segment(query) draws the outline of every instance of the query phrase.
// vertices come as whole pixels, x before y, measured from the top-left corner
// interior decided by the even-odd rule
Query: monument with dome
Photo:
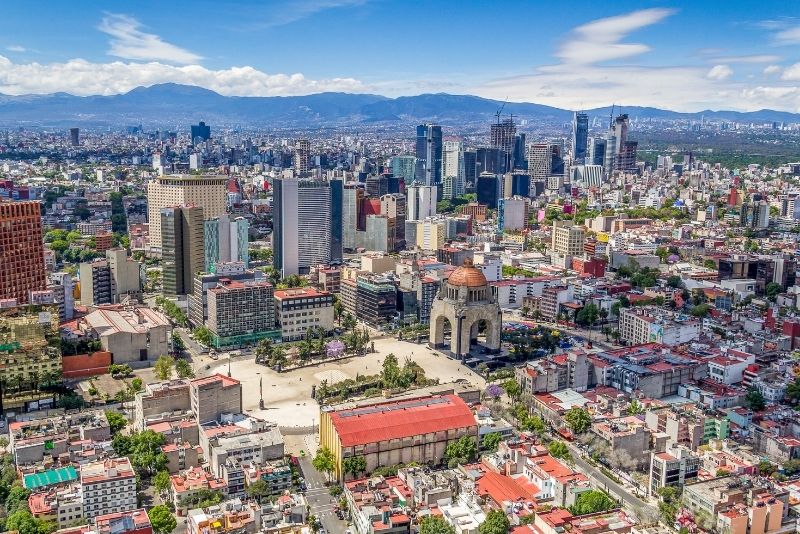
[[[452,355],[463,360],[474,350],[485,352],[498,352],[501,347],[502,316],[500,307],[492,293],[485,275],[468,258],[462,266],[457,268],[443,284],[432,304],[430,323],[430,344],[437,349],[446,349],[445,336],[446,325],[449,324],[451,336],[449,349]],[[482,347],[478,345],[478,337],[481,326],[485,327],[485,342]]]

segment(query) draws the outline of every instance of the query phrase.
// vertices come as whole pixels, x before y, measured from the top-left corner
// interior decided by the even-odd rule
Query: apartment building
[[[692,342],[698,338],[701,332],[702,324],[700,320],[680,313],[674,313],[655,307],[632,307],[630,308],[621,308],[619,316],[619,331],[622,339],[631,344],[658,343],[669,346],[674,346]]]
[[[15,201],[11,202],[0,199],[0,263],[3,267],[0,271],[0,300],[9,299],[16,299],[18,303],[27,303],[31,291],[46,290],[45,252],[44,248],[40,202],[31,201]]]
[[[83,502],[84,517],[88,519],[107,514],[118,512],[123,512],[135,509],[137,504],[136,495],[136,475],[127,456],[121,458],[107,459],[85,465],[81,468],[80,481],[80,490]]]
[[[658,495],[658,490],[667,486],[683,486],[697,479],[698,474],[701,464],[701,458],[690,451],[687,447],[677,445],[668,448],[665,452],[651,452],[650,471],[650,483],[649,487],[650,495]]]
[[[208,310],[208,318],[207,325],[213,336],[213,345],[218,348],[252,344],[264,338],[275,338],[279,336],[275,328],[275,308],[273,298],[273,286],[267,281],[234,281],[222,278],[216,287],[207,290]]]
[[[324,291],[319,291],[311,287],[293,288],[275,291],[274,300],[274,307],[277,326],[280,330],[281,339],[285,342],[298,340],[304,338],[309,328],[321,328],[326,332],[332,331],[334,324],[333,295]]]

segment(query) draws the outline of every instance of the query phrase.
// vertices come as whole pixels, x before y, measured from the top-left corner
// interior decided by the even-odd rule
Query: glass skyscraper
[[[441,126],[429,124],[425,124],[417,126],[416,149],[416,166],[415,179],[427,185],[437,185],[441,183],[442,179],[442,160],[443,146]]]

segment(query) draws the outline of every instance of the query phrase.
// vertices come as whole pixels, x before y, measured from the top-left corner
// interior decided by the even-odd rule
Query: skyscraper
[[[205,141],[211,139],[211,133],[210,126],[208,126],[201,120],[198,125],[191,125],[191,138],[192,144],[200,140],[200,142]]]
[[[70,128],[70,137],[71,145],[74,146],[79,146],[80,144],[79,132],[79,128]]]
[[[514,139],[513,160],[512,171],[518,169],[527,170],[528,167],[526,159],[526,133],[518,133]]]
[[[215,272],[215,264],[230,262],[243,262],[246,269],[249,265],[249,222],[243,217],[238,217],[232,220],[226,213],[217,217],[204,221],[204,272]]]
[[[575,112],[573,116],[572,131],[572,153],[573,161],[577,164],[583,164],[587,155],[588,127],[588,115],[585,113]]]
[[[392,170],[392,175],[397,178],[404,178],[406,183],[412,183],[415,179],[415,174],[416,158],[413,156],[396,156],[392,158],[391,166]]]
[[[606,149],[606,139],[602,137],[594,137],[590,139],[589,146],[588,160],[587,164],[603,166],[604,162]]]
[[[0,199],[0,299],[17,299],[18,303],[28,303],[30,291],[46,290],[46,276],[40,203],[31,201],[8,202]]]
[[[163,290],[166,295],[182,295],[192,293],[194,274],[204,270],[204,231],[203,208],[198,206],[165,207],[161,211],[161,232],[163,279]]]
[[[342,201],[341,181],[299,180],[295,178],[278,178],[274,181],[273,200],[273,265],[284,276],[295,274],[307,274],[312,266],[328,263],[341,260],[342,232],[338,231],[338,251],[336,247],[337,232],[333,226],[342,226],[343,210],[341,205],[338,209],[333,205],[337,198]]]
[[[513,153],[515,142],[516,128],[512,118],[508,118],[491,125],[490,130],[490,147],[498,149],[505,153],[505,169],[499,172],[504,172],[511,167]],[[489,171],[492,172],[497,172],[499,171]]]
[[[464,166],[464,170],[465,190],[474,190],[478,174],[476,171],[477,159],[477,152],[473,150],[464,150],[463,154]]]
[[[405,237],[405,226],[407,207],[406,196],[394,193],[385,195],[381,199],[381,213],[394,222],[389,227],[391,231],[389,238],[392,245],[392,250],[400,250],[404,247]]]
[[[306,139],[301,139],[296,141],[293,157],[293,166],[295,173],[302,175],[308,173],[310,168],[310,142]]]
[[[202,207],[205,217],[210,218],[218,217],[226,212],[227,190],[226,186],[228,178],[224,176],[163,175],[156,178],[148,183],[147,190],[147,196],[149,231],[149,246],[152,252],[160,253],[162,248],[161,235],[161,210],[166,207],[192,205]]]
[[[463,150],[462,143],[458,141],[445,141],[443,151],[443,179],[444,187],[443,198],[450,199],[464,194],[465,187]]]
[[[545,180],[551,172],[551,163],[552,151],[550,143],[533,143],[528,146],[528,153],[527,157],[528,163],[528,169],[532,180]]]
[[[407,206],[408,220],[421,220],[436,214],[437,193],[435,186],[429,186],[418,184],[413,184],[407,188]]]
[[[358,224],[362,201],[364,197],[364,190],[356,184],[352,183],[343,187],[342,214],[343,249],[353,251],[358,247],[357,236]]]
[[[415,179],[427,185],[437,185],[441,183],[442,179],[442,157],[443,147],[441,126],[430,124],[425,124],[417,126],[416,151],[416,166]]]
[[[483,172],[478,178],[476,187],[477,199],[478,203],[486,205],[490,209],[497,209],[499,201],[502,195],[502,181],[501,176],[487,172]]]

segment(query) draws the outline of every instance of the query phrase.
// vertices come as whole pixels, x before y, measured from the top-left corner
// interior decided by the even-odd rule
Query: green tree
[[[173,358],[165,355],[161,355],[157,360],[154,366],[154,373],[157,378],[161,380],[167,380],[171,378],[175,362]]]
[[[779,294],[784,290],[780,284],[773,282],[769,282],[765,287],[765,294],[770,301],[775,301],[778,294]]]
[[[605,492],[598,490],[591,490],[579,494],[574,505],[568,508],[573,515],[580,515],[596,513],[609,510],[615,508],[617,505],[616,501],[610,497]]]
[[[8,531],[17,531],[21,534],[46,534],[47,532],[51,532],[56,529],[39,531],[44,522],[36,519],[27,508],[22,508],[8,515],[5,528]]]
[[[477,443],[473,436],[463,436],[457,440],[448,444],[445,450],[445,457],[449,467],[453,467],[471,462],[476,458],[478,451]]]
[[[177,520],[166,505],[158,505],[150,509],[148,515],[154,534],[170,534],[177,526]]]
[[[638,400],[634,398],[630,402],[626,411],[628,415],[635,415],[640,414],[644,412],[644,408]]]
[[[181,354],[186,348],[185,344],[182,339],[178,330],[173,330],[171,336],[172,345],[173,351],[177,354]]]
[[[313,467],[318,471],[326,474],[330,478],[331,473],[335,472],[336,466],[335,459],[332,452],[326,447],[322,447],[317,453],[312,462]]]
[[[114,435],[121,431],[121,430],[127,426],[128,420],[121,414],[117,412],[113,411],[106,411],[105,413],[107,421],[108,421],[111,434]]]
[[[5,506],[6,512],[9,516],[18,510],[27,508],[27,501],[30,495],[30,491],[20,486],[14,485],[8,492],[8,494],[5,500]]]
[[[503,511],[499,510],[492,510],[487,513],[484,523],[481,523],[478,530],[479,534],[507,534],[511,526],[509,520]]]
[[[153,485],[158,492],[162,494],[166,492],[171,485],[171,479],[169,473],[166,471],[159,471],[153,478]]]
[[[357,477],[359,473],[365,472],[367,468],[366,459],[362,456],[355,456],[346,458],[342,462],[342,467],[344,472],[351,474],[353,478]]]
[[[680,288],[684,285],[682,279],[679,275],[672,275],[667,278],[666,282],[667,286],[675,289]]]
[[[455,530],[453,526],[448,523],[442,516],[429,514],[422,519],[419,530],[419,534],[455,534]]]
[[[178,359],[175,363],[175,372],[179,378],[195,378],[195,373],[191,365],[187,360],[183,359]]]
[[[248,485],[246,489],[246,494],[250,497],[260,502],[271,494],[270,487],[265,480],[259,478]]]
[[[517,382],[514,378],[510,378],[502,383],[502,387],[505,391],[508,396],[512,399],[518,399],[521,394],[521,388]]]
[[[565,414],[564,419],[567,425],[574,433],[579,434],[585,432],[590,426],[592,421],[591,417],[587,411],[578,407],[573,407]]]
[[[388,389],[399,387],[400,383],[401,370],[396,356],[390,353],[386,356],[382,365],[382,370],[381,377],[384,387]]]
[[[586,326],[591,328],[597,321],[599,317],[599,310],[597,306],[593,303],[589,303],[580,310],[576,315],[576,322],[581,325]]]
[[[207,347],[212,346],[214,337],[210,329],[204,326],[200,326],[193,330],[193,335],[196,341],[201,344]]]
[[[755,387],[751,387],[745,397],[745,403],[751,410],[755,411],[759,411],[763,410],[766,406],[766,402],[764,398],[762,393]]]
[[[491,433],[487,434],[483,437],[483,445],[484,449],[491,451],[496,451],[500,442],[502,441],[502,436],[496,432]]]
[[[565,443],[561,441],[555,440],[549,444],[548,449],[548,453],[555,458],[565,459],[569,459],[571,456],[569,449]]]

